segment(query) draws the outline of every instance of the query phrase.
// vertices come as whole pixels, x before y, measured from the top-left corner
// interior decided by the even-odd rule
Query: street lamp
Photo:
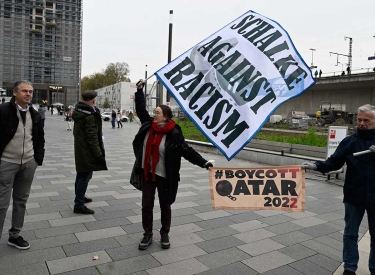
[[[312,52],[312,60],[310,68],[311,69],[317,68],[317,66],[314,66],[313,61],[313,54],[315,50],[316,52],[316,49],[314,49],[310,48],[310,49]]]
[[[375,60],[375,54],[374,52],[374,56],[370,56],[369,55],[368,60]],[[374,70],[375,73],[375,66],[373,70]],[[375,34],[373,37],[375,38]]]
[[[148,107],[148,103],[147,105],[148,100],[147,95],[147,65],[145,65],[145,86],[144,84],[145,90],[145,98],[147,112],[148,110],[149,112]]]

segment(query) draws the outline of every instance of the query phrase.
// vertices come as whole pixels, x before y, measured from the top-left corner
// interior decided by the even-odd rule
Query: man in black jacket
[[[370,274],[375,275],[375,185],[374,181],[375,177],[375,154],[369,153],[356,156],[352,154],[370,149],[370,152],[375,153],[375,107],[371,105],[367,104],[358,108],[358,113],[357,120],[358,128],[356,132],[342,140],[334,153],[325,161],[318,161],[313,164],[305,161],[301,167],[305,169],[316,170],[323,173],[339,170],[346,162],[347,166],[344,187],[345,221],[345,227],[343,239],[343,253],[344,271],[343,275],[355,275],[358,265],[359,258],[358,245],[358,237],[359,227],[363,218],[365,211],[367,211],[369,227],[371,238],[369,265]]]
[[[2,132],[0,136],[0,232],[2,232],[5,218],[9,205],[12,192],[13,205],[12,212],[12,224],[9,233],[8,245],[24,250],[30,247],[29,243],[22,238],[19,234],[23,226],[26,207],[26,203],[28,199],[35,171],[38,165],[42,165],[44,157],[44,132],[41,121],[41,117],[37,111],[29,106],[33,95],[33,88],[31,83],[27,81],[19,81],[14,84],[13,91],[13,98],[7,103],[0,105],[0,128]]]
[[[75,190],[74,213],[83,214],[95,214],[94,210],[87,208],[84,204],[93,201],[85,196],[88,184],[92,177],[94,171],[107,170],[104,147],[102,139],[102,122],[99,110],[95,107],[97,92],[95,91],[87,91],[82,94],[83,101],[78,103],[72,115],[72,119],[75,121],[73,130],[74,140],[75,163],[77,174],[76,173]]]

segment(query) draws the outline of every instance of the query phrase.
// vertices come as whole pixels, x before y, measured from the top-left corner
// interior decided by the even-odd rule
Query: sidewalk
[[[64,116],[52,115],[46,112],[46,156],[43,166],[37,169],[27,207],[27,214],[22,235],[32,245],[28,251],[20,251],[7,245],[7,231],[10,225],[10,214],[6,220],[0,244],[0,275],[40,275],[59,274],[68,275],[131,274],[135,275],[188,274],[220,275],[235,274],[291,275],[310,274],[341,274],[343,218],[342,187],[325,183],[323,178],[307,174],[306,185],[306,212],[294,213],[276,211],[213,210],[206,171],[183,160],[178,197],[172,208],[171,248],[167,251],[161,248],[158,239],[160,225],[160,210],[156,200],[154,212],[154,242],[147,251],[138,251],[138,243],[142,236],[141,215],[141,193],[133,189],[129,182],[134,157],[131,143],[140,126],[136,123],[123,123],[123,128],[111,129],[111,122],[103,122],[108,171],[95,172],[87,193],[94,201],[87,206],[96,210],[94,215],[79,215],[72,213],[75,175],[73,136],[71,131],[67,131]],[[216,159],[216,166],[237,167],[258,167],[263,165],[237,159],[228,162],[223,156],[201,153],[207,159]],[[367,263],[369,248],[368,234],[359,243],[362,252],[360,274],[368,274]],[[361,237],[368,231],[367,216],[360,226]],[[93,260],[93,256],[98,256],[99,260]]]

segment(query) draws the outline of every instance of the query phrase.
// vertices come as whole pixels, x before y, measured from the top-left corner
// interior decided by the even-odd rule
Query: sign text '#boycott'
[[[236,185],[234,189],[233,195],[266,195],[283,196],[287,195],[294,196],[298,196],[296,189],[297,185],[295,181],[289,179],[291,178],[293,179],[297,178],[297,174],[301,169],[291,168],[293,169],[265,170],[238,170],[234,171],[230,170],[216,170],[215,175],[215,179],[220,179],[224,176],[225,179],[238,179]],[[280,185],[279,189],[274,180],[271,180],[279,176],[281,178]],[[245,178],[250,178],[247,181],[243,180]],[[288,179],[285,179],[288,173]],[[252,190],[249,189],[250,186]]]

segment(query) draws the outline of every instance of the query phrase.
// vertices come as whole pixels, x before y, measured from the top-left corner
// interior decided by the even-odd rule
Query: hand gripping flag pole
[[[363,151],[358,152],[354,153],[353,152],[353,156],[358,156],[364,154],[370,153],[373,151],[369,150],[365,150]]]

